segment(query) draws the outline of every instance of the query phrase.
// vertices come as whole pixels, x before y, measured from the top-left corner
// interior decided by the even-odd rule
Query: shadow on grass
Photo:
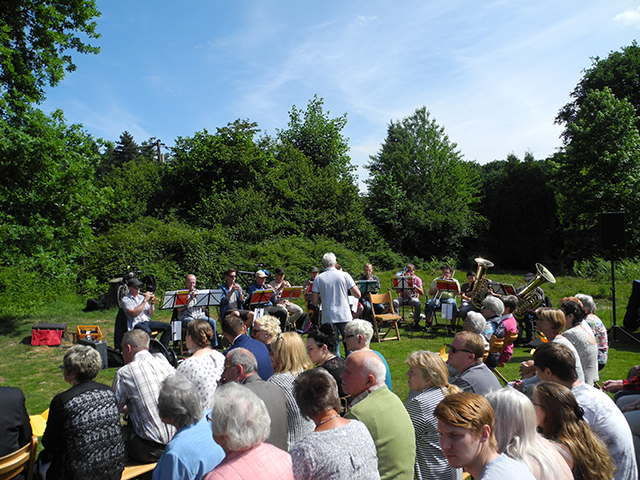
[[[11,316],[7,315],[0,315],[0,335],[14,336],[20,333],[25,333],[25,328],[23,323],[27,318],[26,316],[20,317]]]

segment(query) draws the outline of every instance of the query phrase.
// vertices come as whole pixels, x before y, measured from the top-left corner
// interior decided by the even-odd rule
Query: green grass
[[[48,407],[53,396],[69,387],[64,381],[59,367],[66,348],[50,347],[33,347],[19,343],[31,334],[31,325],[37,322],[67,323],[69,333],[75,332],[78,325],[99,325],[103,333],[103,340],[113,347],[113,332],[116,309],[99,312],[83,313],[86,298],[71,296],[59,298],[27,314],[14,315],[5,312],[0,317],[0,384],[20,387],[25,393],[28,411],[32,414],[44,411]],[[372,348],[381,352],[389,362],[395,392],[404,400],[408,392],[405,360],[414,350],[428,350],[437,352],[453,338],[442,330],[430,335],[401,330],[402,340],[372,344]],[[593,295],[598,305],[598,314],[609,328],[612,324],[612,314],[610,296],[610,285],[575,277],[559,277],[555,285],[541,285],[556,307],[561,298],[581,292]],[[633,343],[612,343],[608,364],[600,374],[601,380],[625,378],[631,366],[640,363],[640,345]],[[508,380],[518,379],[518,367],[520,362],[531,358],[530,351],[516,347],[512,360],[501,370]],[[621,324],[631,290],[631,281],[620,281],[617,285],[617,321]],[[494,272],[490,268],[489,277],[494,280],[521,285],[524,271],[515,274]],[[101,372],[96,380],[110,385],[116,370],[110,369]],[[380,276],[383,291],[390,289],[393,272],[376,273]],[[438,273],[419,271],[419,275],[427,286]],[[166,321],[170,319],[170,311],[158,311],[153,319]],[[465,281],[465,272],[459,270],[455,276],[461,283]]]

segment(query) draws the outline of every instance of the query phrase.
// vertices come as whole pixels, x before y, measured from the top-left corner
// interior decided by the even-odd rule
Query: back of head
[[[75,373],[77,381],[82,382],[88,381],[94,379],[100,371],[102,363],[100,355],[96,349],[88,346],[74,345],[66,352],[63,358],[63,370],[69,373]]]
[[[294,332],[285,332],[277,336],[271,343],[271,349],[273,360],[274,373],[290,372],[296,375],[306,370],[314,368],[306,352],[306,348],[301,336]]]
[[[496,297],[491,296],[487,296],[482,302],[483,306],[493,311],[495,315],[500,316],[504,313],[504,305],[501,300]]]
[[[211,427],[214,435],[227,437],[225,447],[230,451],[245,451],[263,442],[270,435],[270,418],[264,402],[257,395],[247,388],[234,382],[221,385],[216,391],[211,414]]]
[[[214,333],[212,328],[208,321],[201,319],[197,319],[190,322],[187,327],[187,332],[189,336],[191,336],[192,341],[198,346],[202,348],[209,347],[212,336],[213,338]]]
[[[586,313],[582,305],[575,300],[566,300],[561,303],[560,309],[567,315],[572,314],[574,315],[573,324],[572,326],[579,323],[586,317]]]
[[[358,356],[362,363],[362,369],[366,375],[371,375],[374,377],[376,385],[384,385],[386,378],[386,367],[378,355],[373,351],[355,351],[348,358],[352,356]]]
[[[335,254],[332,252],[328,252],[323,256],[322,261],[322,265],[326,268],[333,267],[336,265],[337,261]]]
[[[578,293],[574,296],[581,302],[584,309],[587,314],[591,314],[595,313],[597,307],[594,300],[592,296]]]
[[[535,367],[543,371],[547,368],[562,382],[575,382],[578,378],[575,366],[575,357],[571,350],[566,346],[555,342],[551,342],[543,344],[534,351],[533,358]]]
[[[246,349],[242,348],[236,348],[229,351],[226,355],[226,364],[234,366],[242,366],[244,370],[245,374],[257,373],[258,369],[258,365],[257,360],[253,353]]]
[[[133,330],[126,332],[123,337],[122,342],[123,345],[128,345],[132,348],[133,352],[137,352],[142,350],[149,349],[150,338],[148,334],[144,331],[140,329],[133,329]]]
[[[346,324],[346,331],[347,335],[356,335],[354,336],[362,335],[366,346],[369,347],[374,332],[370,322],[364,320],[358,319],[354,319]]]
[[[281,333],[280,321],[275,317],[268,315],[264,315],[254,320],[253,328],[263,330],[272,338],[274,338]]]
[[[322,368],[315,368],[304,372],[297,376],[293,385],[293,392],[301,413],[306,418],[310,419],[333,408],[338,414],[341,410],[340,400],[338,394],[338,389],[336,381],[330,373]]]
[[[456,392],[452,392],[457,394],[457,387],[450,386],[448,382],[448,372],[446,364],[438,354],[428,351],[413,351],[405,362],[411,368],[417,369],[421,374],[423,379],[431,382],[433,386],[445,390],[447,394],[450,389],[456,389]]]
[[[486,325],[486,319],[482,314],[478,312],[471,311],[467,313],[467,320],[474,333],[479,334],[477,335],[482,335],[485,329]]]
[[[505,310],[508,308],[510,312],[514,311],[517,305],[518,301],[517,297],[514,295],[505,295],[500,298],[504,306]]]
[[[326,345],[329,352],[335,354],[337,350],[337,345],[335,337],[335,328],[331,323],[320,324],[320,328],[316,330],[312,330],[309,334],[308,338],[313,340],[320,349],[322,345]]]
[[[222,332],[230,336],[235,337],[244,333],[244,323],[242,319],[236,315],[230,314],[225,316],[221,322]]]
[[[443,400],[438,404],[434,411],[434,416],[440,421],[448,425],[465,429],[470,430],[474,437],[479,438],[485,425],[490,428],[490,439],[489,444],[493,450],[497,450],[497,446],[494,433],[494,413],[488,401],[480,395],[468,392],[463,392],[446,396]]]
[[[482,336],[476,333],[466,331],[462,331],[458,333],[457,332],[456,337],[461,339],[464,343],[463,349],[468,350],[473,353],[476,361],[482,361],[485,352],[484,345],[484,341]]]
[[[539,320],[542,319],[548,321],[551,325],[552,329],[556,334],[562,332],[566,325],[566,319],[564,314],[561,310],[549,307],[544,307],[537,310],[536,314]]]
[[[200,420],[204,414],[200,398],[197,389],[194,384],[181,374],[177,373],[167,377],[162,381],[158,398],[158,411],[162,417],[173,420],[178,424],[178,428],[194,424]]]

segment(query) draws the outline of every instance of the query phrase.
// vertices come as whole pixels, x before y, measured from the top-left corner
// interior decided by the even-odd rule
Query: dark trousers
[[[141,437],[135,433],[131,424],[127,424],[122,429],[126,445],[128,458],[135,461],[146,463],[150,463],[157,462],[162,455],[166,447],[167,446]]]
[[[168,349],[169,344],[171,339],[171,324],[169,323],[154,321],[149,321],[147,322],[142,322],[135,325],[134,329],[140,329],[146,332],[149,336],[151,338],[152,331],[161,331],[162,333],[160,338],[160,342]]]

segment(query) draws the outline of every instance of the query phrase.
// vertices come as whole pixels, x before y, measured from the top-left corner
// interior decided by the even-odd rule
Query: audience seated
[[[64,354],[62,367],[65,381],[71,384],[71,388],[55,396],[51,402],[47,424],[42,440],[44,450],[40,453],[37,470],[42,474],[45,470],[47,480],[87,479],[116,480],[120,478],[124,467],[126,456],[116,396],[110,387],[93,381],[101,370],[101,358],[97,350],[87,346],[74,345]],[[147,336],[142,330],[136,330],[135,334]]]
[[[508,456],[524,464],[532,473],[537,480],[573,480],[573,475],[566,461],[554,446],[537,432],[537,419],[533,403],[525,395],[509,387],[489,393],[486,397],[494,411],[495,419],[495,435],[499,453],[504,453]]]
[[[286,402],[288,423],[288,451],[292,448],[296,443],[314,430],[314,425],[311,420],[302,416],[293,394],[293,384],[296,377],[304,371],[313,369],[313,365],[307,355],[305,349],[305,345],[301,337],[296,332],[286,332],[279,335],[271,344],[271,359],[274,370],[274,374],[267,380],[283,389],[287,398]]]
[[[336,479],[355,480],[374,480],[380,478],[377,467],[378,463],[375,444],[366,426],[357,420],[348,420],[340,416],[341,407],[335,380],[325,369],[312,369],[301,373],[294,381],[293,391],[297,403],[303,416],[314,422],[315,430],[297,443],[291,451],[294,477],[298,480],[312,479],[317,480],[332,480]]]
[[[498,453],[494,430],[494,413],[487,400],[480,395],[468,392],[463,392],[455,394],[448,395],[435,407],[434,415],[437,419],[437,428],[439,435],[440,446],[452,468],[463,468],[477,480],[503,480],[513,478],[520,480],[535,480],[535,478],[523,464],[503,454]]]
[[[189,294],[186,306],[181,307],[177,307],[178,315],[178,319],[181,323],[183,329],[186,329],[191,321],[198,319],[202,319],[208,322],[214,333],[211,338],[211,347],[215,348],[218,342],[216,328],[216,321],[206,315],[204,310],[200,307],[196,306],[198,294],[196,287],[197,280],[195,275],[191,274],[185,278],[185,288],[189,290]]]
[[[270,433],[265,441],[285,451],[288,449],[288,422],[286,402],[286,395],[282,389],[272,383],[262,380],[258,374],[258,366],[255,356],[249,351],[243,348],[239,348],[228,351],[226,358],[226,363],[223,383],[236,382],[246,387],[259,397],[265,403],[270,419]]]
[[[246,335],[247,327],[240,317],[233,315],[227,315],[221,322],[222,333],[231,346],[225,353],[237,348],[244,348],[250,351],[255,357],[258,363],[258,374],[263,380],[267,380],[273,373],[273,369],[269,355],[269,352],[265,344]]]
[[[392,392],[392,381],[389,366],[383,355],[379,352],[370,348],[370,343],[373,336],[373,328],[370,322],[358,319],[347,324],[346,329],[345,346],[347,350],[351,352],[358,351],[373,351],[378,355],[384,364],[386,369],[385,383],[388,389]]]
[[[563,336],[573,344],[580,359],[584,375],[584,382],[588,385],[592,386],[599,380],[598,367],[598,349],[593,331],[589,325],[582,320],[587,316],[581,305],[572,300],[567,300],[562,302],[560,308],[565,315],[566,321],[566,329]]]
[[[224,355],[217,351],[210,348],[211,340],[215,333],[208,322],[203,319],[198,319],[189,323],[187,329],[186,345],[192,355],[186,359],[178,366],[177,371],[186,377],[196,386],[203,408],[207,409],[212,407],[215,391],[224,371]]]
[[[486,320],[484,316],[480,313],[475,311],[469,311],[465,317],[464,322],[463,320],[462,330],[475,333],[481,336],[484,342],[485,351],[489,351],[490,347],[490,343],[489,342],[484,335],[486,324]]]
[[[407,374],[410,391],[405,407],[411,419],[415,431],[416,447],[416,455],[414,479],[425,480],[461,480],[463,470],[450,467],[439,444],[439,436],[437,430],[437,422],[433,414],[435,407],[446,395],[460,392],[459,388],[448,383],[448,374],[446,365],[439,355],[431,352],[423,351],[415,351],[408,358],[406,362],[409,368]]]
[[[518,332],[518,325],[516,320],[512,313],[516,308],[518,301],[517,297],[513,295],[505,295],[501,297],[504,308],[503,315],[499,318],[505,328],[505,337],[512,333],[517,334]],[[513,352],[513,343],[506,346],[502,351],[498,360],[499,363],[506,363],[511,359]]]
[[[28,444],[31,440],[32,432],[29,416],[26,409],[24,393],[19,388],[4,386],[0,386],[0,457],[10,454]]]
[[[482,315],[485,317],[486,321],[484,336],[489,341],[494,334],[498,338],[504,338],[506,331],[501,318],[504,312],[504,305],[499,298],[492,296],[487,296],[482,303],[483,306],[481,310]]]
[[[592,430],[605,444],[613,461],[616,470],[614,478],[618,480],[637,480],[638,476],[634,446],[631,430],[623,415],[608,395],[598,389],[578,381],[574,366],[575,362],[573,353],[565,346],[554,343],[541,345],[534,354],[534,362],[539,378],[543,381],[554,382],[570,389],[580,407],[584,412],[584,419],[590,426]]]
[[[353,353],[347,358],[342,376],[344,391],[352,397],[349,409],[344,418],[362,421],[366,425],[375,443],[378,457],[378,468],[381,479],[413,479],[416,451],[414,431],[410,418],[400,399],[387,388],[384,382],[386,370],[380,358],[374,352],[359,351]]]
[[[156,462],[175,433],[175,428],[163,422],[158,411],[157,400],[161,383],[167,376],[175,374],[175,370],[162,355],[152,355],[149,351],[149,337],[143,330],[133,330],[125,333],[122,342],[122,353],[125,365],[116,372],[113,383],[113,387],[117,399],[118,411],[128,414],[129,422],[123,429],[129,458],[136,461],[148,463]]]
[[[148,291],[143,295],[140,294],[140,288],[143,284],[139,279],[133,278],[128,281],[129,294],[122,299],[121,307],[127,317],[127,329],[130,331],[134,329],[140,329],[147,333],[150,338],[153,331],[161,331],[162,333],[160,340],[165,347],[168,347],[171,337],[171,324],[164,322],[151,321],[150,318],[154,313],[155,309],[154,300],[155,298],[153,293]]]
[[[598,347],[598,369],[601,370],[606,364],[608,360],[608,337],[607,330],[602,321],[599,317],[595,315],[596,305],[592,296],[584,294],[576,294],[575,297],[582,303],[583,308],[587,315],[584,319],[593,331]]]
[[[280,323],[277,318],[269,315],[264,315],[254,320],[251,332],[253,338],[265,344],[269,350],[269,348],[274,338],[281,333]]]
[[[493,390],[498,390],[502,387],[494,374],[483,362],[484,351],[484,342],[481,336],[471,332],[463,331],[457,333],[450,345],[447,363],[455,369],[459,374],[453,384],[466,392],[477,393],[484,396]]]
[[[342,382],[341,375],[345,367],[345,361],[335,353],[337,349],[333,324],[322,324],[319,329],[311,331],[306,342],[306,347],[307,353],[312,363],[327,370],[334,378],[338,386],[339,394],[341,398],[346,395],[342,387]]]
[[[204,477],[205,480],[254,480],[258,478],[266,480],[293,480],[291,457],[288,453],[265,442],[270,430],[270,418],[264,402],[250,390],[232,382],[220,387],[216,393],[216,397],[211,414],[211,427],[214,440],[221,446],[225,453],[225,458],[218,466]]]
[[[158,410],[161,417],[164,422],[176,428],[176,433],[166,447],[153,472],[153,480],[200,480],[208,472],[214,469],[223,459],[225,455],[223,450],[213,439],[209,423],[206,418],[196,386],[181,374],[167,376],[161,384],[158,400]],[[202,321],[208,326],[208,322]]]
[[[576,400],[570,389],[553,382],[542,382],[536,386],[533,395],[533,402],[535,406],[538,425],[541,429],[542,434],[552,442],[567,461],[576,479],[593,480],[614,479],[615,466],[603,441],[593,433],[588,423],[583,420],[584,412]]]

